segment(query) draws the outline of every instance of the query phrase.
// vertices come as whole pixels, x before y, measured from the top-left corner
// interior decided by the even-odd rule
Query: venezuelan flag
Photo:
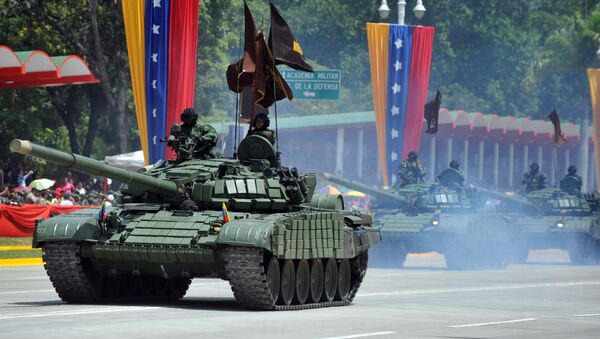
[[[222,214],[224,223],[226,223],[230,222],[230,217],[225,203],[223,201],[222,206]]]
[[[171,125],[180,121],[179,115],[185,107],[193,107],[196,69],[199,0],[180,1],[174,0],[123,0],[122,4],[137,121],[146,164],[155,162],[166,157],[167,153],[166,145],[158,140],[168,135]]]
[[[106,204],[106,200],[105,198],[102,202],[100,210],[98,214],[98,222],[103,223],[101,222],[105,222],[107,217]]]
[[[424,116],[424,106],[426,102],[435,27],[430,27],[382,24],[378,23],[367,23],[367,30],[375,113],[380,164],[384,185],[395,184],[397,180],[396,173],[400,163],[412,149],[418,152]]]

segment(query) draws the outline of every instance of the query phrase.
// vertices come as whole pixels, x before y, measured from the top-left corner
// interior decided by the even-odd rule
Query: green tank
[[[519,227],[518,239],[515,244],[512,260],[521,263],[526,261],[530,250],[537,249],[557,248],[567,250],[572,264],[591,264],[600,262],[600,222],[599,197],[593,194],[583,194],[576,191],[569,191],[557,188],[548,188],[515,195],[518,199],[526,201],[535,208],[524,210],[517,205],[508,203],[503,205],[502,211]]]
[[[447,267],[451,269],[471,269],[506,268],[509,259],[511,245],[516,233],[516,228],[497,210],[496,206],[487,202],[490,196],[500,197],[493,192],[471,186],[464,188],[450,183],[430,182],[411,184],[398,188],[382,189],[374,188],[359,182],[345,179],[326,173],[321,173],[322,179],[368,194],[374,199],[372,207],[376,226],[380,229],[384,243],[373,251],[372,258],[386,265],[402,266],[408,253],[421,253],[434,251],[444,254]],[[502,197],[503,201],[511,197]]]
[[[249,136],[240,143],[238,159],[190,160],[179,162],[162,161],[137,173],[117,168],[79,155],[62,152],[22,140],[13,140],[10,145],[11,151],[45,159],[83,173],[108,177],[124,183],[117,195],[117,205],[106,209],[88,209],[37,221],[33,237],[33,247],[42,248],[46,271],[60,298],[66,302],[83,303],[146,299],[178,299],[184,297],[193,277],[214,277],[228,280],[237,301],[246,308],[268,310],[285,310],[348,305],[356,295],[367,269],[368,249],[382,239],[369,216],[344,211],[342,196],[315,195],[316,174],[299,174],[295,168],[278,167],[273,146],[261,136]]]

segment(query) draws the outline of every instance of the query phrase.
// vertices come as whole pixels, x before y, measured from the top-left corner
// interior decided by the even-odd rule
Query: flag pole
[[[558,177],[557,176],[557,149],[556,145],[554,145],[553,150],[553,167],[554,179],[553,177],[554,183],[554,188],[558,187],[557,186]]]
[[[280,160],[279,144],[278,122],[277,99],[277,83],[276,74],[275,70],[276,70],[275,58],[274,53],[270,50],[272,59],[272,65],[274,69],[272,74],[273,76],[273,83],[274,105],[275,131],[275,150],[277,166],[280,166]],[[275,40],[275,31],[276,30],[272,29],[273,22],[272,13],[270,18],[271,24],[270,29],[270,37],[273,44]],[[266,48],[269,48],[268,43]],[[269,2],[271,6],[271,1],[269,1]]]

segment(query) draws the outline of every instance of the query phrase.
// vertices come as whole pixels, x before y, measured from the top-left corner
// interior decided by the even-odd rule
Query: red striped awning
[[[56,86],[80,84],[99,83],[99,81],[91,72],[87,64],[81,57],[74,55],[51,57],[44,52],[39,50],[33,51],[14,51],[9,47],[0,45],[0,88],[36,87],[47,86]]]

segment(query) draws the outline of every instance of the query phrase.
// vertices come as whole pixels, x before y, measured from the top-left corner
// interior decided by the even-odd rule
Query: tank
[[[554,248],[567,250],[572,264],[587,264],[600,263],[600,223],[599,198],[594,194],[583,194],[575,190],[565,189],[555,188],[549,188],[513,195],[517,199],[527,201],[533,208],[525,210],[516,205],[509,202],[502,207],[503,211],[518,227],[518,238],[515,244],[512,260],[519,263],[526,262],[530,250]]]
[[[402,266],[408,253],[422,253],[434,251],[441,253],[445,256],[446,265],[450,269],[476,269],[503,268],[507,266],[511,251],[511,244],[515,238],[516,230],[510,219],[505,217],[498,211],[497,206],[490,198],[506,200],[513,198],[472,186],[464,187],[450,183],[428,182],[407,185],[403,187],[384,189],[371,187],[359,182],[342,178],[328,173],[321,173],[321,177],[327,181],[366,193],[372,197],[375,224],[381,231],[383,242],[372,254],[373,259],[386,266]],[[514,199],[513,203],[522,203],[528,206],[527,202]]]
[[[286,310],[348,305],[354,298],[366,273],[369,248],[382,239],[370,216],[344,211],[342,196],[315,195],[316,174],[301,174],[294,168],[278,167],[274,150],[267,140],[259,136],[249,136],[240,143],[238,159],[163,161],[136,172],[116,168],[82,156],[63,152],[22,140],[13,140],[10,145],[11,151],[44,159],[86,174],[108,177],[124,183],[116,195],[117,205],[107,208],[92,208],[37,221],[33,237],[33,247],[42,248],[46,271],[59,297],[68,303],[94,303],[110,301],[160,299],[174,300],[182,298],[194,277],[213,277],[228,280],[236,300],[244,307],[263,310]]]

